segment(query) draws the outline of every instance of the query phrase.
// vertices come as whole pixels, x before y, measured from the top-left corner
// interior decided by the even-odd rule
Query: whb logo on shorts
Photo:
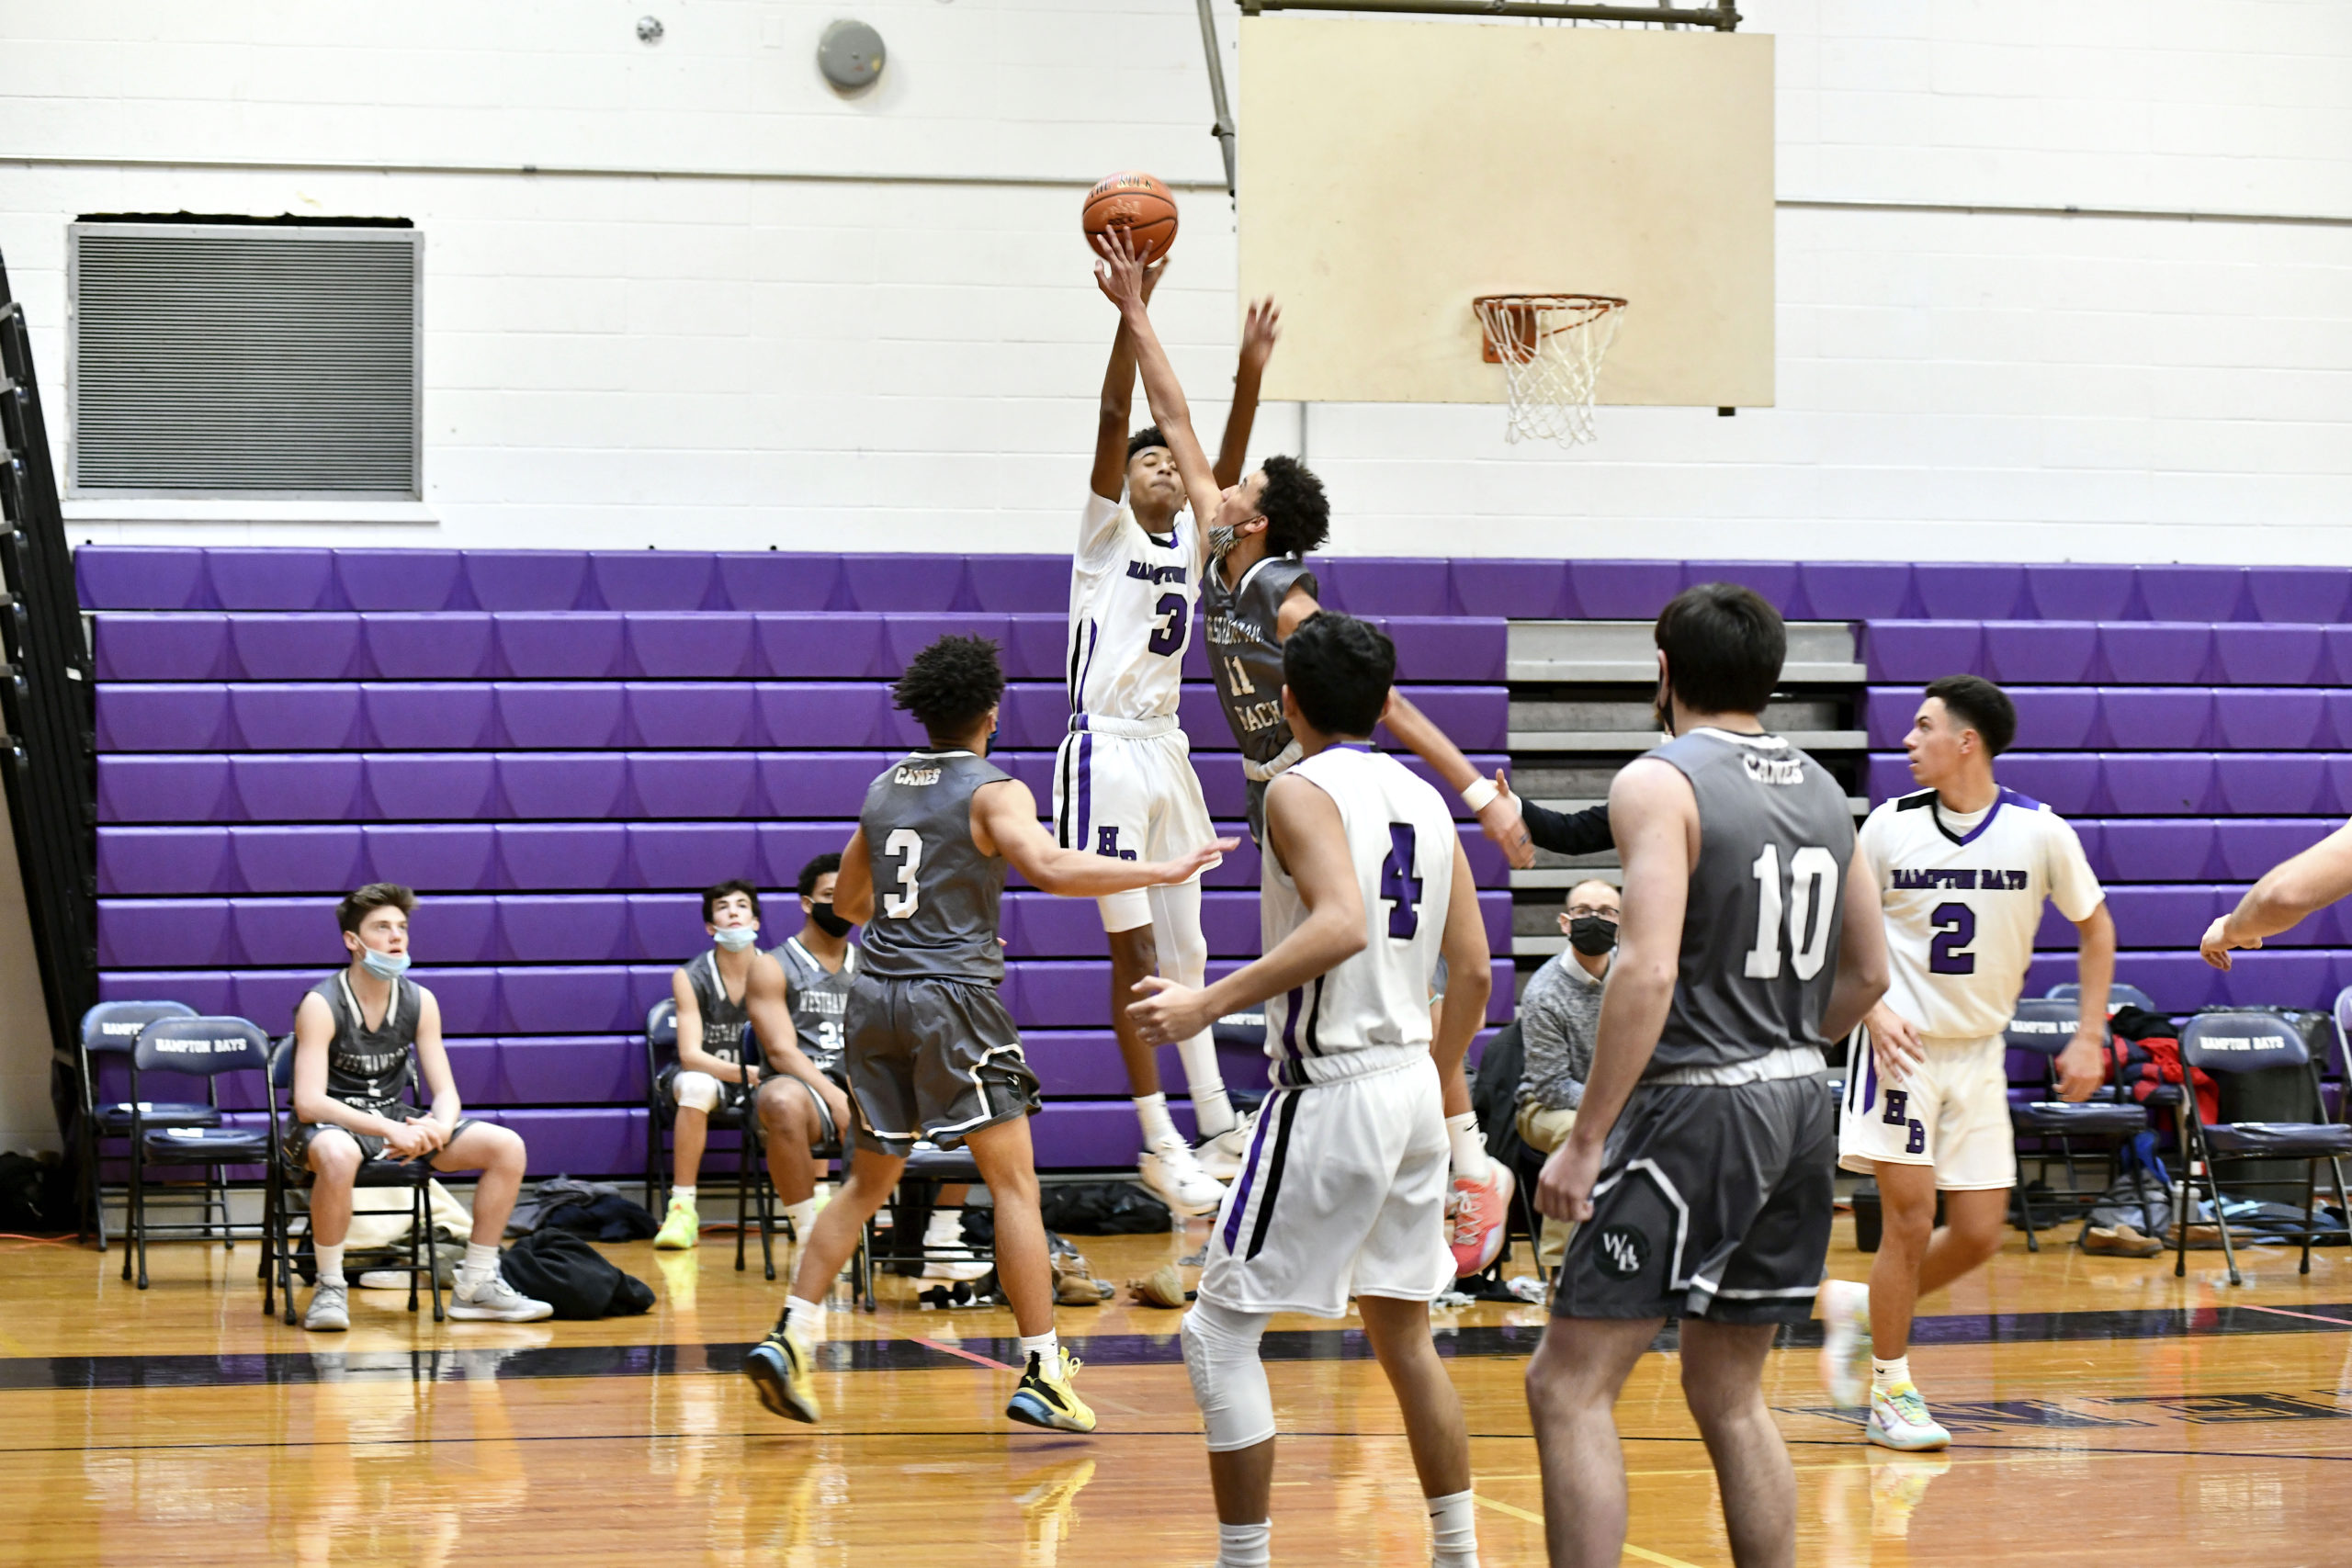
[[[1640,1272],[1646,1259],[1648,1242],[1642,1233],[1629,1226],[1616,1225],[1600,1232],[1596,1247],[1596,1264],[1601,1272],[1613,1279],[1623,1280],[1632,1278]]]

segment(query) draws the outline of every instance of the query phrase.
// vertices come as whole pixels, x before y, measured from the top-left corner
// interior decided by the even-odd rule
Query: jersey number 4
[[[1775,979],[1781,976],[1784,959],[1782,929],[1785,917],[1789,962],[1796,978],[1806,982],[1819,973],[1826,961],[1838,882],[1838,863],[1826,847],[1799,847],[1791,857],[1785,888],[1781,875],[1779,846],[1767,842],[1750,868],[1758,884],[1758,925],[1754,947],[1746,954],[1744,972],[1748,978]]]
[[[914,829],[902,828],[891,831],[884,842],[885,857],[899,859],[897,879],[900,891],[889,895],[882,900],[882,911],[888,918],[901,919],[912,917],[920,908],[921,890],[917,878],[923,853],[922,840]]]
[[[1379,897],[1394,906],[1389,912],[1387,931],[1391,939],[1410,940],[1417,934],[1419,917],[1416,908],[1423,893],[1425,880],[1414,874],[1418,834],[1413,825],[1390,823],[1391,850],[1382,867]]]

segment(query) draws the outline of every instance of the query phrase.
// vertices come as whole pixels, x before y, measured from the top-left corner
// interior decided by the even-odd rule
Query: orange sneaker
[[[1450,1245],[1455,1262],[1457,1278],[1478,1274],[1490,1266],[1502,1248],[1507,1233],[1509,1208],[1516,1188],[1510,1170],[1499,1162],[1493,1162],[1486,1183],[1478,1184],[1458,1177],[1453,1183],[1451,1204]]]

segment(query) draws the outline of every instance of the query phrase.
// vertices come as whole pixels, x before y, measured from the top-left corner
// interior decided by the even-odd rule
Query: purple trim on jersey
[[[1939,829],[1957,845],[1963,847],[1973,842],[1985,832],[1996,818],[2000,810],[2008,798],[2009,792],[2003,790],[1996,796],[1996,800],[1974,828],[1963,835],[1954,835],[1943,825],[1939,814],[1936,819]],[[1931,802],[1929,809],[1934,813],[1937,809],[1937,803]]]
[[[1285,1020],[1280,1043],[1291,1055],[1295,1056],[1297,1053],[1295,1032],[1304,995],[1304,987],[1295,987],[1286,994]]]
[[[1269,1129],[1275,1119],[1265,1114],[1261,1109],[1255,1135],[1238,1187],[1233,1193],[1222,1235],[1224,1247],[1229,1255],[1237,1244],[1242,1216],[1247,1205]]]
[[[1875,1106],[1878,1077],[1874,1053],[1865,1044],[1865,1050],[1869,1052],[1862,1100],[1857,1114],[1866,1114]]]
[[[1070,700],[1074,712],[1082,713],[1085,705],[1084,694],[1091,668],[1092,656],[1099,644],[1099,631],[1090,618],[1081,622],[1085,636],[1085,649]]]
[[[1083,728],[1083,718],[1081,715],[1077,721],[1080,727],[1078,763],[1079,773],[1077,837],[1073,848],[1087,849],[1091,843],[1091,752],[1092,734]]]
[[[1368,742],[1340,742],[1327,747],[1326,750],[1343,750],[1369,754],[1374,750]]]
[[[2043,804],[2012,789],[2002,787],[1999,792],[1999,799],[2022,810],[2034,811],[2044,809]]]

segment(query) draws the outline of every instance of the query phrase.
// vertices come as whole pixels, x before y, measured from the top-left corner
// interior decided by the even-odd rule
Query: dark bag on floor
[[[1171,1228],[1172,1217],[1167,1206],[1143,1188],[1128,1182],[1045,1185],[1041,1191],[1042,1219],[1047,1229],[1067,1235],[1102,1235],[1165,1232]]]
[[[648,1210],[633,1201],[614,1193],[589,1201],[569,1202],[542,1211],[538,1228],[566,1231],[590,1239],[610,1243],[649,1239],[658,1233],[659,1224]]]
[[[502,1271],[508,1283],[524,1296],[548,1303],[556,1318],[580,1320],[643,1314],[656,1300],[650,1287],[611,1264],[578,1235],[560,1230],[540,1230],[517,1241],[502,1255]]]

